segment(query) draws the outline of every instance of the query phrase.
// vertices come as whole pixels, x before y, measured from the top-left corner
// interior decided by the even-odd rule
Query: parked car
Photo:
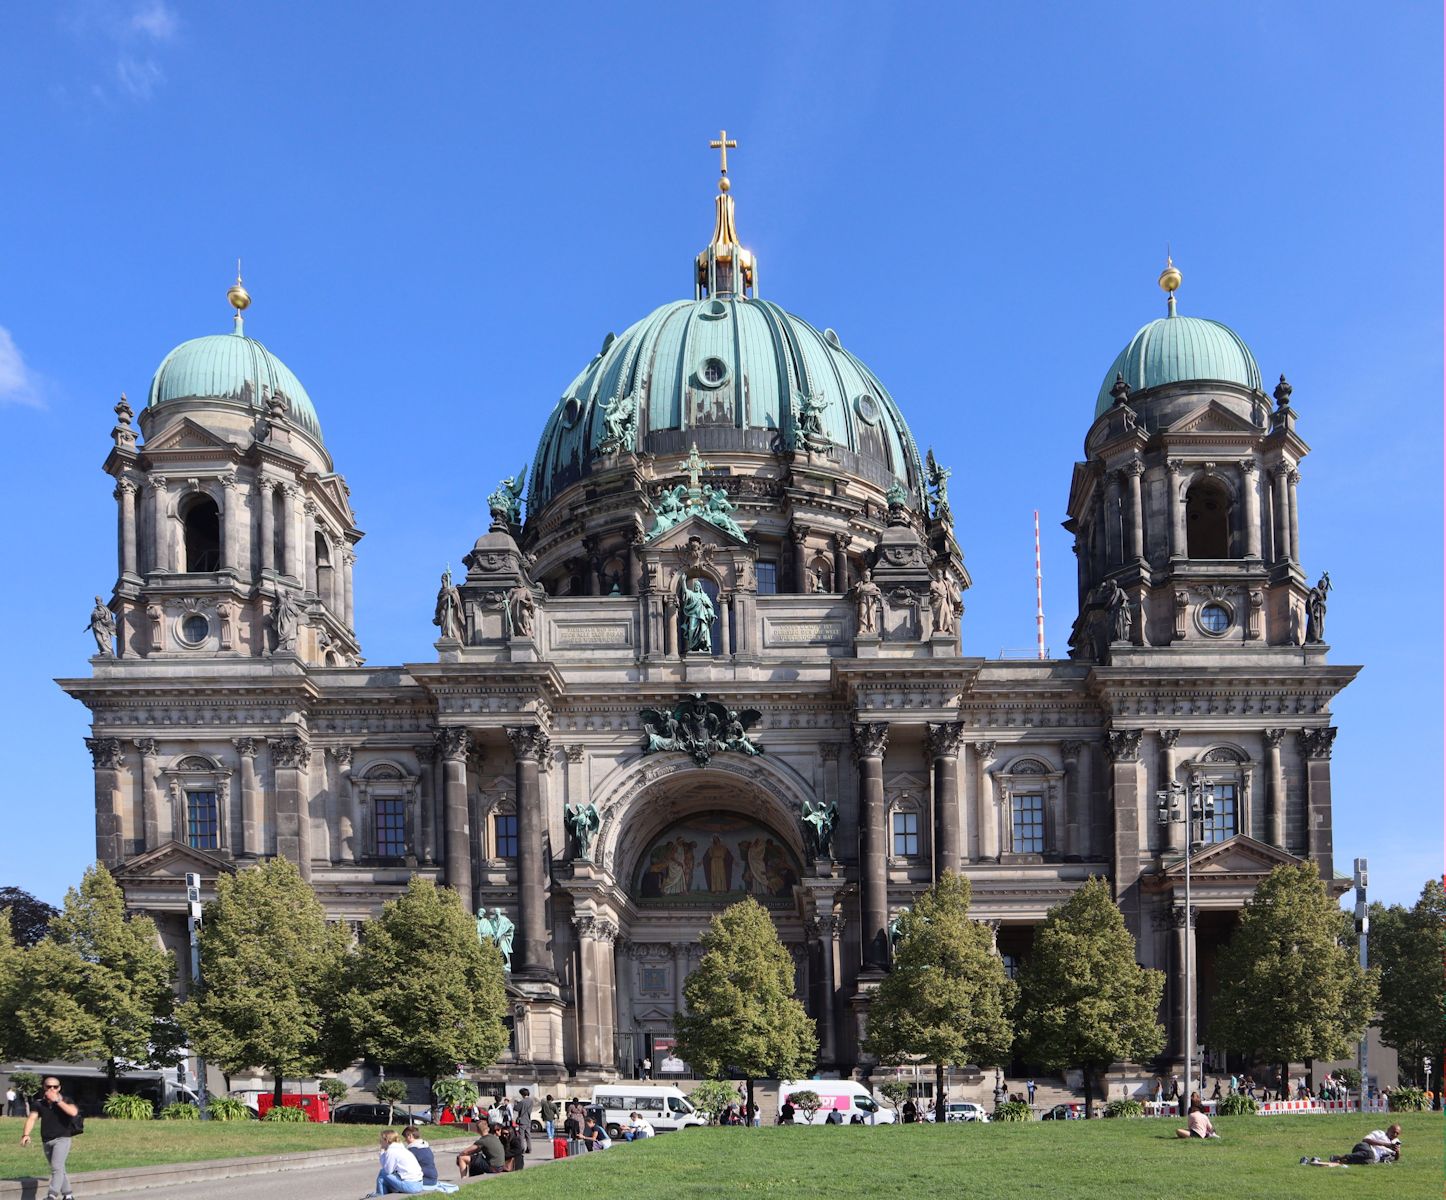
[[[948,1102],[946,1106],[946,1122],[966,1122],[970,1121],[987,1122],[991,1119],[982,1106],[973,1102]],[[935,1110],[931,1107],[924,1114],[924,1119],[931,1122],[936,1120]]]
[[[431,1123],[433,1117],[425,1110],[410,1111],[400,1106],[392,1108],[385,1104],[369,1103],[351,1103],[341,1105],[332,1110],[332,1123],[383,1125],[390,1123],[397,1126]]]
[[[1084,1119],[1083,1105],[1057,1104],[1041,1115],[1040,1120],[1057,1120]]]

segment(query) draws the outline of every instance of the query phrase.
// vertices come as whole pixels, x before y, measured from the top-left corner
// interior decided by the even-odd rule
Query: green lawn
[[[75,1140],[68,1167],[77,1172],[177,1162],[200,1161],[352,1146],[375,1147],[381,1128],[369,1126],[242,1122],[127,1121],[88,1118],[84,1133]],[[23,1119],[0,1119],[0,1179],[10,1180],[46,1174],[45,1159],[39,1143],[39,1128],[32,1133],[32,1146],[23,1149],[19,1144]]]
[[[478,1180],[464,1191],[504,1190],[511,1200],[574,1200],[580,1195],[716,1199],[720,1196],[775,1196],[795,1200],[837,1200],[883,1196],[1074,1200],[1119,1200],[1123,1197],[1267,1197],[1271,1200],[1326,1200],[1338,1196],[1405,1200],[1442,1194],[1443,1120],[1430,1114],[1356,1116],[1242,1117],[1219,1120],[1222,1141],[1186,1142],[1173,1138],[1174,1122],[1155,1119],[909,1127],[685,1130],[500,1179]],[[1342,1153],[1367,1132],[1393,1119],[1403,1124],[1403,1160],[1396,1165],[1328,1170],[1297,1165],[1301,1155]]]

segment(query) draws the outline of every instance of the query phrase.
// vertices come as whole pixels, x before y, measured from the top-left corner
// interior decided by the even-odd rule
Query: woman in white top
[[[423,1190],[423,1172],[416,1158],[408,1148],[400,1142],[396,1129],[389,1128],[381,1133],[380,1171],[377,1177],[374,1194],[378,1196],[393,1193],[416,1194]]]

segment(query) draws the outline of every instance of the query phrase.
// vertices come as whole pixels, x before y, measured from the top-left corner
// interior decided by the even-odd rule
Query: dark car
[[[1062,1120],[1083,1119],[1084,1114],[1082,1106],[1062,1104],[1057,1104],[1041,1115],[1040,1120]]]
[[[331,1118],[333,1123],[384,1125],[391,1124],[396,1126],[431,1123],[432,1118],[426,1110],[411,1112],[400,1106],[390,1108],[386,1104],[366,1103],[349,1103],[333,1108]]]

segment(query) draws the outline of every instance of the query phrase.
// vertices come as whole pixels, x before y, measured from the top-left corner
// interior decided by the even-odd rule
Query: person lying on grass
[[[1347,1167],[1353,1165],[1369,1165],[1399,1161],[1401,1154],[1401,1125],[1392,1123],[1386,1130],[1373,1131],[1355,1145],[1350,1153],[1343,1155],[1333,1155],[1327,1161],[1316,1157],[1301,1157],[1301,1165],[1328,1167]]]

